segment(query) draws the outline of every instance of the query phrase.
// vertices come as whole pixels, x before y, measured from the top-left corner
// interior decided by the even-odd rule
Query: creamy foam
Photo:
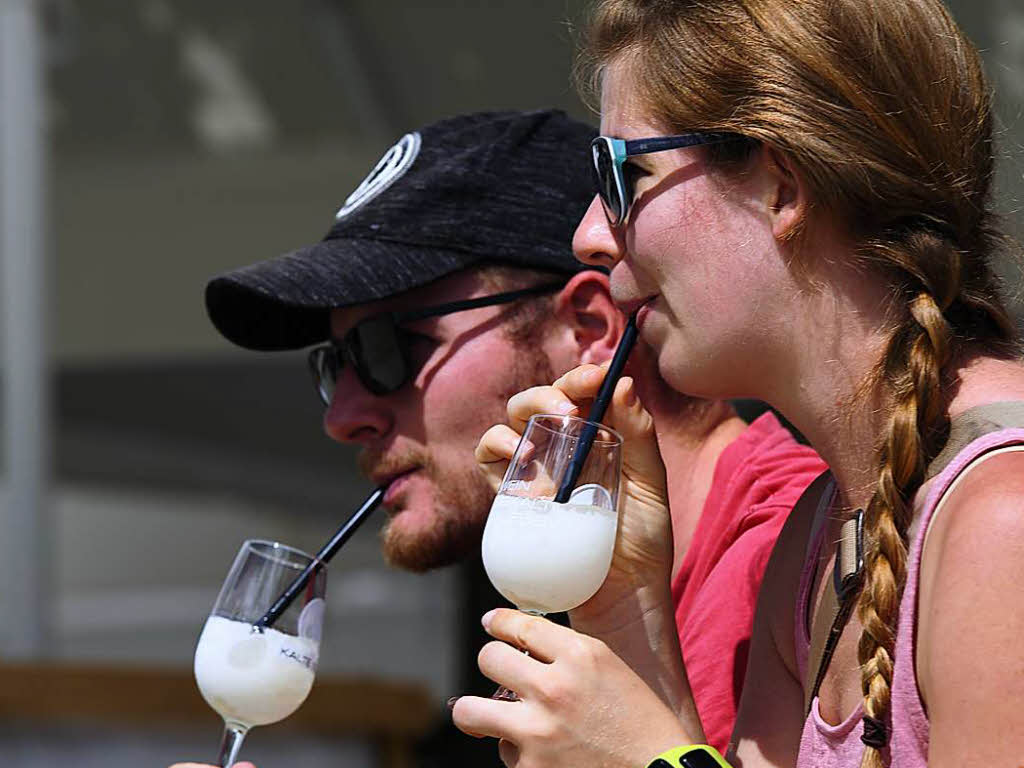
[[[262,634],[254,631],[251,622],[234,621],[220,616],[209,616],[197,645],[194,668],[199,689],[209,705],[228,721],[249,727],[277,722],[294,712],[305,699],[312,687],[318,654],[317,644],[306,638],[290,636],[268,627]]]
[[[498,494],[493,503],[483,536],[482,551],[484,566],[489,578],[500,593],[522,610],[545,613],[569,610],[583,603],[595,593],[604,581],[613,555],[618,515],[609,509],[591,505],[561,504],[550,501]]]

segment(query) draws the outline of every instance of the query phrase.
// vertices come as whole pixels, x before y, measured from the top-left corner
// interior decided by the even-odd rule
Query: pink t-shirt
[[[797,443],[770,411],[759,417],[724,450],[717,461],[710,490],[692,540],[672,585],[676,623],[691,688],[708,743],[724,752],[732,730],[749,654],[750,637],[758,590],[773,546],[786,517],[809,484],[827,468],[812,448]]]
[[[900,768],[927,768],[930,727],[918,686],[915,672],[917,608],[917,595],[923,546],[928,527],[940,500],[956,478],[976,458],[997,448],[1024,443],[1024,428],[1005,428],[976,438],[958,452],[928,487],[909,553],[906,584],[901,599],[894,654],[891,706],[888,722],[890,733],[889,744],[883,752],[885,764]],[[863,708],[860,704],[839,724],[831,725],[821,717],[816,695],[804,724],[796,768],[857,768],[864,748],[860,738],[863,732]],[[810,640],[805,618],[811,591],[812,571],[823,543],[824,525],[811,546],[811,554],[805,562],[796,609],[796,657],[799,675],[806,677]]]

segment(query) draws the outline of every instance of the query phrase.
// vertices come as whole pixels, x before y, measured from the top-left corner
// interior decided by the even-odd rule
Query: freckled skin
[[[629,310],[651,296],[641,329],[642,338],[656,351],[659,372],[671,386],[690,395],[709,397],[754,396],[752,381],[761,386],[778,377],[778,367],[767,367],[785,357],[792,335],[791,304],[801,289],[772,234],[768,194],[762,175],[726,179],[707,165],[701,148],[685,148],[629,158],[640,169],[628,225],[618,233],[607,226],[600,202],[594,201],[577,231],[573,246],[579,259],[612,264],[611,287],[614,300]],[[616,62],[607,71],[603,84],[602,134],[629,139],[663,135],[670,132],[647,116],[628,85],[629,70]]]

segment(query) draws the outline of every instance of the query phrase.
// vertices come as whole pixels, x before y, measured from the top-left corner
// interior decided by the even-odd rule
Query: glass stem
[[[226,723],[223,734],[217,758],[214,764],[223,768],[228,768],[234,764],[239,752],[248,729],[235,723]]]

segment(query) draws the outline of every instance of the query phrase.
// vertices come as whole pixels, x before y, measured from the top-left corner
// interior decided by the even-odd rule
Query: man
[[[453,118],[403,136],[345,202],[325,239],[316,245],[214,278],[207,287],[206,304],[212,321],[229,340],[255,350],[284,350],[320,344],[310,355],[317,388],[325,404],[324,428],[333,439],[361,446],[360,469],[376,483],[387,487],[383,553],[396,566],[421,572],[476,556],[492,493],[472,454],[478,438],[493,423],[504,422],[507,397],[525,388],[546,383],[580,363],[601,363],[611,357],[625,323],[609,296],[607,276],[577,263],[571,253],[572,232],[593,196],[589,166],[591,130],[555,111],[480,114]],[[715,609],[726,606],[730,616],[713,631],[691,632],[682,645],[710,743],[724,746],[734,717],[756,591],[773,540],[786,514],[806,486],[823,468],[813,452],[795,443],[769,414],[749,428],[727,404],[687,399],[661,386],[638,350],[633,359],[645,402],[654,412],[669,476],[676,558],[674,591],[680,606],[680,629],[694,616],[714,624]],[[700,593],[704,583],[714,585],[714,592]]]
[[[335,388],[333,398],[325,398],[324,428],[332,438],[361,446],[360,468],[375,483],[389,485],[384,504],[390,515],[384,538],[384,554],[396,565],[416,572],[451,564],[477,551],[491,493],[473,458],[474,441],[492,424],[503,419],[507,397],[525,387],[548,381],[577,363],[607,358],[622,329],[621,319],[608,296],[605,276],[574,261],[570,249],[572,230],[590,198],[587,156],[592,130],[556,112],[475,114],[444,121],[403,137],[346,200],[325,240],[305,249],[213,278],[206,289],[206,303],[212,322],[232,342],[256,350],[296,349],[335,340],[314,362],[321,382]],[[389,313],[440,307],[442,314],[400,323],[397,331],[386,323],[366,323]],[[452,301],[498,295],[501,303],[449,313],[444,310]],[[377,384],[366,380],[375,366],[394,368],[399,380]],[[519,297],[516,290],[540,288]]]

